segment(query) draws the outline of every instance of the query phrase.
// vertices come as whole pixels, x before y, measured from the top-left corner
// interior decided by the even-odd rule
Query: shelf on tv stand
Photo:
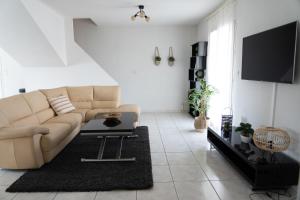
[[[252,186],[252,190],[280,189],[285,189],[290,186],[298,184],[299,172],[299,166],[298,162],[286,155],[282,153],[276,153],[273,157],[272,162],[268,161],[268,159],[264,162],[257,162],[257,158],[261,158],[264,152],[260,150],[252,143],[248,144],[241,142],[239,134],[234,132],[229,133],[228,137],[224,137],[223,131],[217,131],[210,127],[208,129],[207,138],[211,145],[212,145],[229,161],[233,164],[249,182]]]

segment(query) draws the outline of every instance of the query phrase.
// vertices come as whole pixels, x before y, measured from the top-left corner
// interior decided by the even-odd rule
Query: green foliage
[[[170,62],[174,62],[175,60],[175,58],[171,56],[171,57],[168,58],[169,63]]]
[[[208,106],[209,99],[213,94],[215,91],[216,90],[203,79],[199,80],[200,85],[200,89],[194,89],[190,90],[188,98],[188,102],[191,106],[197,112],[199,112],[199,117],[206,118],[206,114],[208,109],[209,104]]]
[[[224,124],[223,131],[225,132],[229,132],[231,127],[229,122],[225,122]]]
[[[161,57],[159,56],[155,56],[155,61],[161,61]]]
[[[254,129],[253,129],[251,124],[247,123],[242,123],[241,121],[239,128],[238,126],[235,130],[236,132],[240,132],[240,134],[246,137],[248,137],[252,135],[253,135],[254,131]]]

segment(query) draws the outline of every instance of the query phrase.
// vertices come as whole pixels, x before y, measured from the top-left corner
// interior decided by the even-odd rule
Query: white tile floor
[[[17,194],[5,192],[6,187],[24,173],[19,171],[0,170],[0,200],[85,200],[209,200],[248,200],[248,195],[252,192],[248,184],[216,150],[209,151],[209,144],[206,139],[206,134],[195,132],[193,128],[193,118],[184,113],[144,113],[141,117],[141,125],[145,125],[149,127],[149,131],[152,159],[154,184],[153,188],[148,190],[130,191],[95,192],[69,193],[19,193]],[[261,200],[266,198],[257,195],[254,199]]]

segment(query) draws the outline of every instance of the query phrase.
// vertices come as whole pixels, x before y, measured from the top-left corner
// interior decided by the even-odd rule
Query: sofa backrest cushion
[[[48,98],[57,97],[61,95],[64,95],[68,97],[68,93],[66,87],[58,87],[60,88],[48,89],[44,89],[40,90],[47,98],[48,100]]]
[[[46,109],[50,107],[50,106],[47,100],[46,96],[39,91],[34,91],[32,92],[31,92],[23,94],[23,95],[30,107],[33,113],[35,113]]]
[[[29,105],[23,96],[24,95],[16,95],[10,97],[4,98],[0,100],[0,109],[4,117],[12,124],[17,121],[23,119],[32,115],[33,113]]]
[[[38,119],[40,123],[42,123],[54,117],[55,115],[54,111],[51,109],[48,101],[47,98],[42,92],[38,91],[33,91],[35,92],[31,92],[23,94],[24,97],[28,103],[32,111],[36,116]]]
[[[67,87],[68,94],[71,101],[75,108],[80,109],[90,109],[92,108],[93,94],[93,87],[91,86],[82,86],[80,87]]]
[[[118,86],[94,86],[94,96],[92,104],[92,108],[115,108],[119,107],[120,103],[120,87]]]

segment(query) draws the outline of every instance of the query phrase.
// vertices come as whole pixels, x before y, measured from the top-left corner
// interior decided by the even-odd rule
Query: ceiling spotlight
[[[144,5],[140,5],[138,6],[139,10],[137,13],[132,16],[131,15],[131,19],[133,22],[136,18],[137,17],[144,18],[146,22],[149,22],[150,21],[150,17],[145,14],[144,9]]]

